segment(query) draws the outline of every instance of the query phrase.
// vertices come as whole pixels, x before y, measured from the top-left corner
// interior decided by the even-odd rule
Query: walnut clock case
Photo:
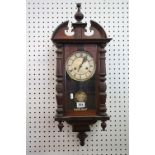
[[[90,36],[85,35],[85,30],[87,23],[81,22],[84,16],[81,12],[81,5],[79,2],[77,5],[77,11],[75,15],[76,23],[72,23],[73,31],[72,29],[73,35],[66,35],[65,30],[69,29],[68,28],[68,21],[65,22],[59,25],[54,32],[51,39],[57,48],[56,52],[57,54],[57,64],[56,68],[57,84],[56,88],[57,92],[56,98],[57,100],[57,113],[54,119],[59,122],[58,126],[61,132],[62,130],[64,121],[72,125],[73,132],[78,132],[77,136],[80,140],[80,144],[82,147],[85,143],[85,139],[88,135],[84,132],[90,131],[90,125],[95,123],[96,121],[101,120],[101,126],[104,131],[106,127],[106,121],[110,119],[106,112],[106,82],[105,84],[106,78],[105,56],[106,50],[104,49],[111,38],[107,38],[106,32],[104,30],[99,24],[93,21],[90,21],[91,25],[90,29],[94,33]]]

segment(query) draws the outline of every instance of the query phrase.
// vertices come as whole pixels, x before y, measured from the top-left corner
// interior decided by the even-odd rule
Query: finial
[[[81,11],[81,3],[78,3],[76,4],[78,9],[74,17],[75,17],[75,18],[78,22],[82,22],[81,21],[84,17],[84,16]]]

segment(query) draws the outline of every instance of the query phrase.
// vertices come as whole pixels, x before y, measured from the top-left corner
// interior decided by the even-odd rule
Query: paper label
[[[85,106],[85,102],[77,102],[77,108],[84,108]]]

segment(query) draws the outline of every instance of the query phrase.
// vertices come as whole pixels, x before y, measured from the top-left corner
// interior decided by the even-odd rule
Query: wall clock
[[[61,132],[62,131],[64,120],[71,125],[73,132],[78,132],[77,136],[80,140],[80,144],[82,147],[85,143],[85,139],[87,136],[86,132],[90,131],[90,125],[95,123],[96,121],[100,120],[102,129],[105,130],[106,126],[106,121],[110,119],[106,112],[107,108],[106,107],[106,77],[105,56],[106,50],[104,49],[111,38],[107,38],[106,32],[104,30],[99,24],[93,21],[90,21],[91,25],[90,29],[93,33],[90,35],[86,35],[86,31],[87,23],[83,23],[82,20],[84,16],[81,12],[81,5],[79,2],[77,5],[77,11],[75,15],[76,22],[72,24],[73,29],[72,31],[72,35],[67,35],[66,31],[68,28],[68,21],[64,22],[57,27],[53,34],[51,39],[57,48],[56,52],[57,54],[57,64],[56,68],[57,84],[56,88],[57,92],[56,98],[57,100],[57,108],[56,113],[55,120],[59,122],[58,126]]]

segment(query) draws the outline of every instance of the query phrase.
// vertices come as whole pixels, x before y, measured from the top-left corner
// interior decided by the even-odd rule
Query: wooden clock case
[[[82,23],[83,15],[80,10],[82,5],[78,2],[77,7],[78,9],[75,15],[77,22],[72,24],[74,35],[70,36],[66,35],[64,31],[68,29],[68,21],[64,22],[57,27],[53,34],[51,39],[57,48],[56,52],[57,54],[57,66],[56,71],[57,83],[56,87],[57,95],[56,94],[57,106],[55,120],[59,122],[58,126],[61,132],[63,127],[63,120],[72,125],[73,132],[78,132],[77,136],[80,140],[81,147],[85,144],[85,139],[88,135],[84,132],[90,131],[90,125],[95,123],[97,120],[101,120],[101,126],[104,131],[106,127],[106,121],[110,119],[106,112],[107,108],[106,107],[106,85],[105,80],[106,82],[106,77],[105,56],[106,50],[104,49],[111,38],[107,38],[106,32],[104,30],[99,24],[93,21],[90,21],[91,25],[90,29],[94,31],[93,35],[87,37],[85,34],[87,23]],[[95,97],[95,109],[90,109],[83,111],[77,111],[71,110],[66,107],[68,100],[67,94],[68,88],[66,88],[67,82],[66,76],[65,63],[67,59],[74,51],[88,51],[92,56],[95,61],[96,65],[96,71],[94,75],[95,77],[95,93],[94,91]],[[72,87],[72,85],[69,86]]]

